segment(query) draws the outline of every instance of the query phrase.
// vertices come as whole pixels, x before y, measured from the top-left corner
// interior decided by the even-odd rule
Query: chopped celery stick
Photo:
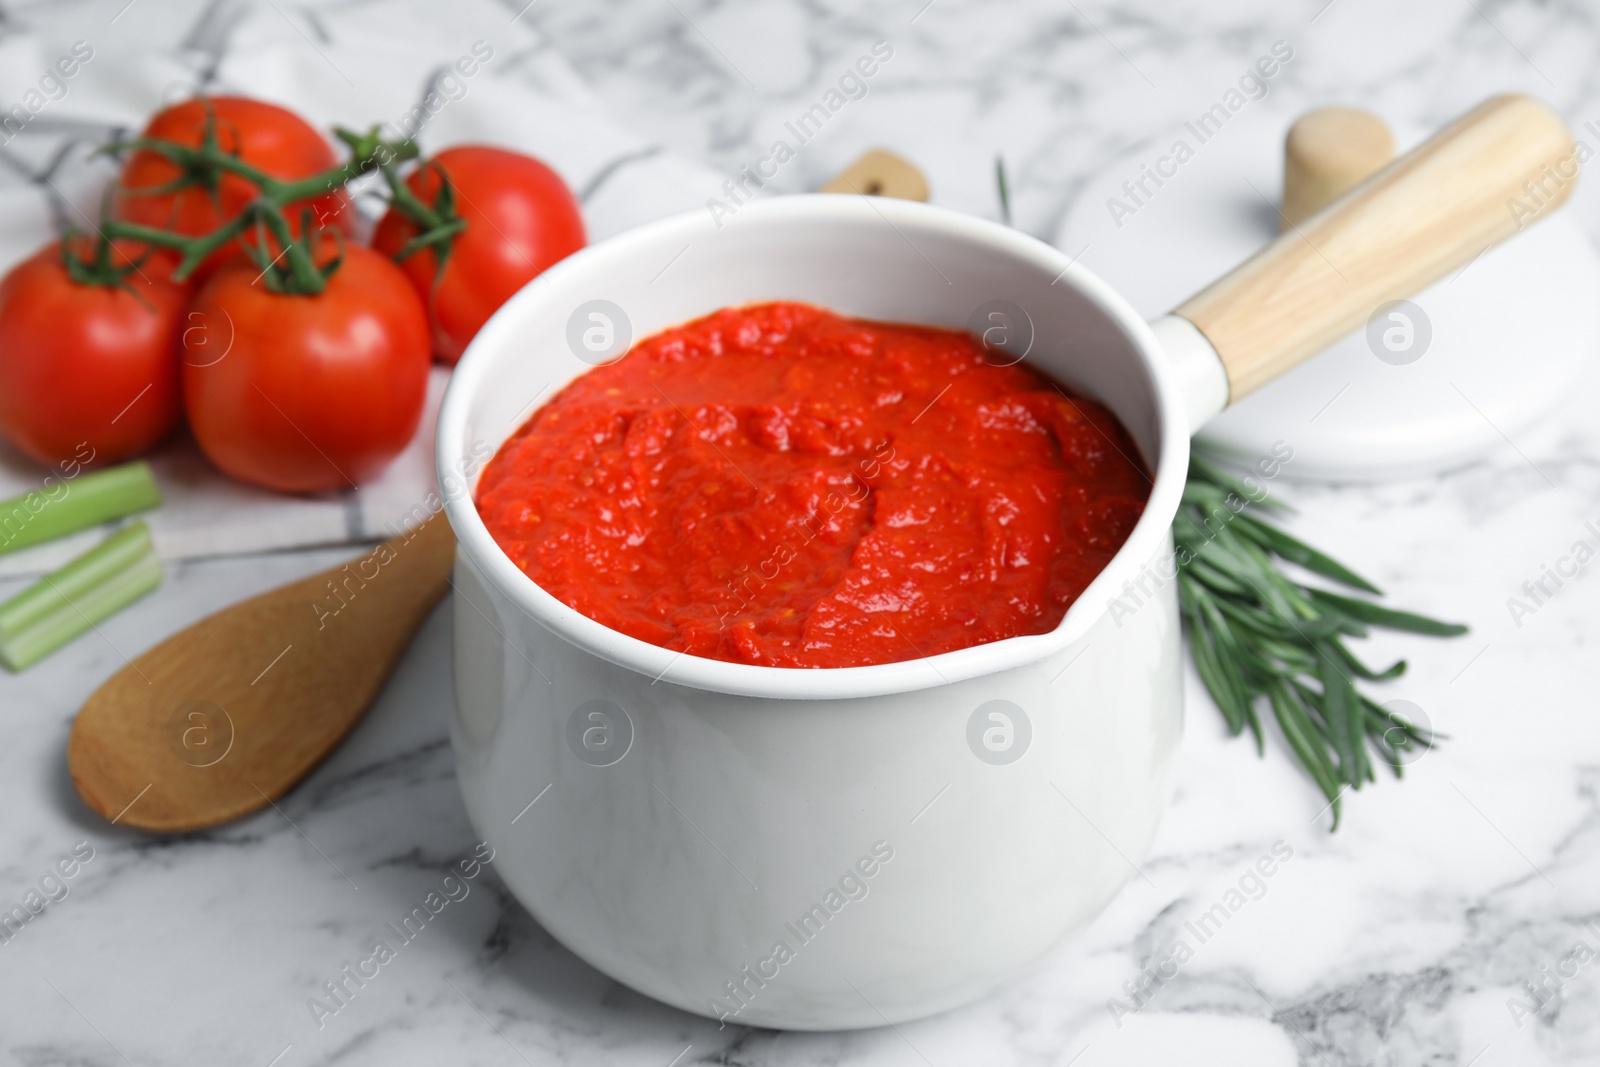
[[[137,461],[70,479],[60,479],[48,490],[40,489],[0,502],[0,554],[52,539],[157,506],[162,499],[147,463]]]
[[[135,522],[122,529],[93,549],[46,576],[0,606],[0,660],[9,670],[20,671],[157,587],[162,579],[161,565],[155,555],[148,530],[143,522]]]

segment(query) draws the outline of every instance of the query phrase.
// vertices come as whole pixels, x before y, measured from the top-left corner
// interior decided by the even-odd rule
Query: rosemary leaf
[[[1317,590],[1309,590],[1311,597],[1362,622],[1391,629],[1439,637],[1459,636],[1469,631],[1465,625],[1446,623],[1412,613],[1388,609],[1372,603]]]
[[[1208,460],[1196,454],[1191,454],[1189,486],[1199,485],[1201,492],[1213,488],[1220,490],[1265,511],[1291,510],[1283,503],[1264,496],[1257,500],[1258,491],[1253,490],[1240,479]]]
[[[1268,688],[1267,694],[1279,726],[1290,746],[1329,801],[1333,817],[1333,829],[1337,828],[1340,816],[1340,790],[1327,755],[1326,743],[1310,722],[1296,694],[1279,679],[1274,679]]]
[[[1407,668],[1407,661],[1398,660],[1383,671],[1375,671],[1367,666],[1352,653],[1341,645],[1336,644],[1332,646],[1341,659],[1344,666],[1350,673],[1365,680],[1376,681],[1388,681],[1402,676]]]
[[[1363,695],[1361,699],[1366,713],[1369,733],[1381,737],[1386,745],[1397,751],[1433,748],[1438,738],[1443,736],[1411,723]]]
[[[1245,716],[1242,710],[1243,699],[1223,672],[1220,659],[1214,647],[1215,633],[1202,616],[1191,615],[1191,648],[1198,671],[1209,692],[1213,694],[1226,721],[1231,735],[1238,736],[1245,727]]]
[[[1231,734],[1237,736],[1251,722],[1249,689],[1239,669],[1237,652],[1227,638],[1228,631],[1219,614],[1216,604],[1208,598],[1198,599],[1200,617],[1206,637],[1206,650],[1214,680],[1209,686],[1212,692],[1222,694],[1218,704],[1228,722]]]
[[[1255,539],[1264,547],[1312,572],[1339,582],[1347,586],[1380,596],[1380,589],[1343,565],[1286,533],[1258,520],[1247,514],[1241,514],[1236,527],[1242,535]]]
[[[1219,669],[1228,680],[1231,694],[1236,706],[1236,717],[1242,717],[1254,737],[1259,754],[1265,754],[1265,741],[1258,717],[1255,713],[1250,687],[1245,677],[1245,665],[1249,658],[1233,640],[1230,632],[1217,614],[1217,607],[1210,608],[1216,626],[1213,639],[1219,651]]]
[[[1231,578],[1224,569],[1213,566],[1204,559],[1196,558],[1187,566],[1187,571],[1215,591],[1230,593],[1243,597],[1251,594],[1248,586]]]
[[[1340,655],[1327,643],[1319,646],[1324,709],[1339,759],[1340,775],[1344,782],[1356,789],[1369,777],[1364,738],[1364,723],[1353,681],[1346,672]]]

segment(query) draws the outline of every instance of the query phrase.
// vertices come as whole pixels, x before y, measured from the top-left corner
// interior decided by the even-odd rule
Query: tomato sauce
[[[640,341],[624,358],[580,376],[534,414],[490,461],[479,484],[477,506],[492,536],[517,566],[558,599],[612,629],[670,649],[722,660],[781,667],[846,667],[906,660],[1054,628],[1075,599],[1123,544],[1143,510],[1151,485],[1128,435],[1109,410],[1071,394],[1026,366],[1002,366],[968,333],[850,319],[801,303],[775,303],[727,309]]]

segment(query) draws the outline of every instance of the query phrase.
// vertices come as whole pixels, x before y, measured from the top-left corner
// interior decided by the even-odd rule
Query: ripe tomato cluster
[[[221,96],[188,100],[158,113],[127,149],[100,236],[70,234],[42,248],[0,279],[0,433],[40,463],[58,463],[87,441],[101,463],[129,459],[159,444],[185,415],[197,444],[216,467],[236,478],[290,493],[335,490],[362,483],[382,470],[411,440],[422,414],[431,357],[453,364],[491,313],[527,281],[586,243],[578,204],[559,176],[538,160],[505,149],[475,145],[449,147],[400,178],[392,146],[340,132],[355,158],[341,167],[328,140],[295,113],[263,101]],[[368,247],[355,240],[360,225],[345,182],[380,168],[393,195]]]

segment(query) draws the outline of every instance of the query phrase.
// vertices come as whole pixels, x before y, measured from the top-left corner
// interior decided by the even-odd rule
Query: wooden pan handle
[[[1566,199],[1576,182],[1579,165],[1574,139],[1565,122],[1546,105],[1529,96],[1507,95],[1491,98],[1311,217],[1291,227],[1254,256],[1174,310],[1195,325],[1217,351],[1227,375],[1231,404],[1364,323],[1381,304],[1411,295],[1469,263],[1489,247],[1550,213]]]

